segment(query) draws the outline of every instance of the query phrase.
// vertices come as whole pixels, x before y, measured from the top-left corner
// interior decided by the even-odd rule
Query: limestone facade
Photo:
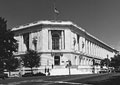
[[[48,68],[51,70],[51,74],[52,74],[52,70],[56,69],[66,69],[66,67],[68,63],[68,61],[71,61],[71,68],[76,69],[84,73],[85,72],[91,73],[92,71],[91,69],[93,65],[93,59],[96,61],[94,62],[100,64],[100,61],[105,58],[109,58],[114,56],[116,51],[116,50],[100,40],[90,34],[80,27],[73,23],[69,21],[37,21],[39,22],[32,23],[14,28],[12,30],[15,34],[16,35],[15,38],[17,40],[18,44],[18,52],[14,53],[17,57],[21,57],[28,49],[36,50],[40,56],[41,58],[41,62],[40,60],[41,65],[40,68]],[[83,68],[87,68],[87,70],[85,69],[80,69]]]

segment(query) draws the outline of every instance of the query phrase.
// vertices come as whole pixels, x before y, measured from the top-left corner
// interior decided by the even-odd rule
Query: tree
[[[13,57],[13,53],[17,51],[16,44],[17,41],[14,39],[14,33],[9,29],[7,29],[7,23],[6,25],[7,21],[5,19],[0,17],[0,69],[3,69],[3,72],[6,67],[7,71],[9,67],[7,67],[8,65],[7,61],[8,63],[8,61],[11,62],[10,60],[13,59],[13,60],[16,58]],[[12,63],[11,65],[13,66]]]
[[[38,56],[37,52],[33,50],[28,50],[24,56],[22,58],[23,62],[23,66],[31,68],[31,74],[32,72],[33,74],[33,69],[32,68],[34,67],[38,67],[39,65],[40,60],[40,56]]]
[[[110,59],[106,58],[102,60],[101,60],[100,64],[102,69],[103,66],[108,66],[106,67],[110,66]]]
[[[12,74],[9,72],[16,70],[14,69],[18,68],[19,64],[19,62],[17,58],[14,58],[14,55],[13,57],[9,58],[10,59],[6,61],[6,63],[5,67],[9,73],[10,76]]]
[[[119,55],[115,55],[112,59],[111,57],[111,66],[115,68],[119,68],[120,66],[120,54],[117,54]]]

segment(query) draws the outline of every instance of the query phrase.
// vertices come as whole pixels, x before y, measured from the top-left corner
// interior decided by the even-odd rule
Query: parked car
[[[115,70],[113,70],[117,73],[120,73],[120,68],[115,68]]]
[[[19,75],[17,74],[13,74],[8,77],[12,78],[19,77]]]
[[[31,77],[35,75],[32,73],[24,73],[26,74],[22,75],[22,77]]]
[[[33,75],[35,76],[46,76],[46,74],[40,72],[35,74]]]
[[[3,73],[5,72],[0,72],[0,78],[1,78],[3,79],[8,78],[8,74]]]
[[[108,70],[106,69],[102,69],[98,72],[101,73],[108,73]]]
[[[22,77],[26,77],[39,76],[46,76],[46,75],[40,72],[35,74],[31,73],[26,73],[23,75],[22,76]]]

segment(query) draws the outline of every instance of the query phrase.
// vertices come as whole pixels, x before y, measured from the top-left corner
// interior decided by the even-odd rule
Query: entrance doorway
[[[54,56],[54,65],[60,65],[60,56]]]

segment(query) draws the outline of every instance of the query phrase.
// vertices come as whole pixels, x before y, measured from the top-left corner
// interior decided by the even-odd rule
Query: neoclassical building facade
[[[36,50],[41,59],[40,62],[40,67],[36,68],[38,72],[39,71],[45,73],[45,69],[49,69],[50,75],[66,75],[70,73],[73,74],[93,73],[93,64],[95,63],[99,64],[95,67],[96,71],[95,69],[96,74],[100,69],[100,67],[99,65],[101,60],[105,58],[109,58],[114,56],[117,51],[113,48],[102,41],[93,36],[77,25],[70,21],[52,21],[42,20],[44,21],[40,21],[31,23],[17,27],[16,27],[11,30],[15,33],[15,39],[17,40],[18,44],[18,52],[15,53],[16,57],[22,57],[28,49]],[[23,73],[25,73],[25,70],[28,68],[22,67],[21,68]],[[68,66],[69,62],[71,64],[70,68],[68,71]]]

